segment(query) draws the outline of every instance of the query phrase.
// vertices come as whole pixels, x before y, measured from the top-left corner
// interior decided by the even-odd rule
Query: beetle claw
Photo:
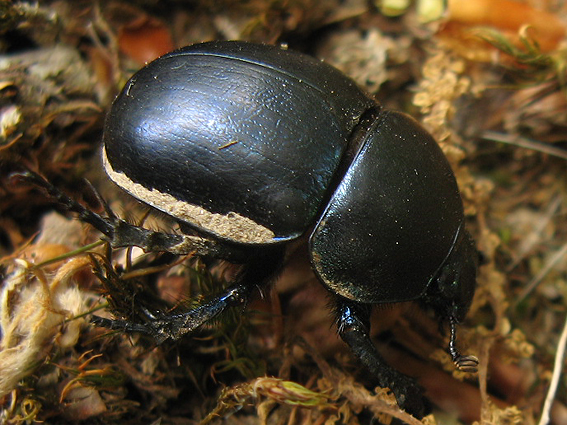
[[[479,360],[476,356],[472,355],[468,355],[466,356],[459,356],[453,359],[455,366],[461,371],[469,373],[477,373],[478,371]]]

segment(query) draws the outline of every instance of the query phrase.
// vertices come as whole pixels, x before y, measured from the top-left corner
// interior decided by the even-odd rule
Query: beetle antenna
[[[452,316],[449,317],[450,331],[449,352],[456,367],[463,372],[474,373],[478,372],[478,367],[479,361],[477,357],[472,355],[462,356],[456,347],[456,326],[457,320]]]

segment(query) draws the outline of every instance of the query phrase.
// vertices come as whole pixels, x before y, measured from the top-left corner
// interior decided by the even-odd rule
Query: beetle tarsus
[[[118,330],[124,332],[131,333],[138,332],[151,335],[152,336],[154,335],[150,328],[144,325],[131,322],[124,320],[120,320],[104,318],[99,316],[92,316],[91,321],[94,325],[98,326],[113,330]]]
[[[452,315],[449,319],[450,331],[449,352],[456,367],[461,371],[469,373],[476,373],[478,370],[479,360],[476,356],[472,355],[461,355],[456,346],[456,320]]]

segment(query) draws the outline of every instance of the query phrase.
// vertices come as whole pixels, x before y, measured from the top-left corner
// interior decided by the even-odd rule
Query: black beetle
[[[177,219],[188,232],[181,234],[163,234],[132,225],[112,216],[107,219],[85,209],[55,189],[49,189],[68,209],[80,212],[82,218],[103,232],[114,247],[138,246],[148,251],[166,251],[177,254],[195,252],[243,265],[229,289],[192,311],[155,317],[142,324],[102,321],[105,326],[148,333],[159,341],[189,333],[230,306],[244,305],[255,287],[273,281],[284,263],[287,242],[308,234],[311,266],[334,300],[338,333],[384,387],[392,389],[400,405],[418,416],[423,414],[419,386],[384,363],[368,335],[370,308],[373,304],[418,300],[451,325],[450,353],[459,369],[474,371],[478,362],[473,356],[460,356],[455,347],[455,324],[465,317],[475,291],[477,250],[465,228],[462,202],[451,167],[433,138],[413,119],[402,113],[384,109],[335,68],[307,55],[272,46],[239,42],[211,42],[186,47],[161,57],[134,74],[114,102],[105,124],[103,158],[106,171],[115,183],[141,201]]]

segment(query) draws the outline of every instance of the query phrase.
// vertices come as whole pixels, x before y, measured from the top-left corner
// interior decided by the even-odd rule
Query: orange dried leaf
[[[136,19],[121,27],[118,34],[118,43],[121,51],[141,64],[147,63],[168,52],[173,50],[174,46],[171,35],[164,23],[158,20],[145,16]]]
[[[536,9],[529,5],[511,0],[448,0],[449,21],[470,27],[477,26],[493,27],[505,31],[516,33],[524,26],[529,26],[533,31],[531,35],[537,40],[542,50],[547,51],[555,49],[560,40],[566,35],[565,25],[554,15],[545,11]]]

